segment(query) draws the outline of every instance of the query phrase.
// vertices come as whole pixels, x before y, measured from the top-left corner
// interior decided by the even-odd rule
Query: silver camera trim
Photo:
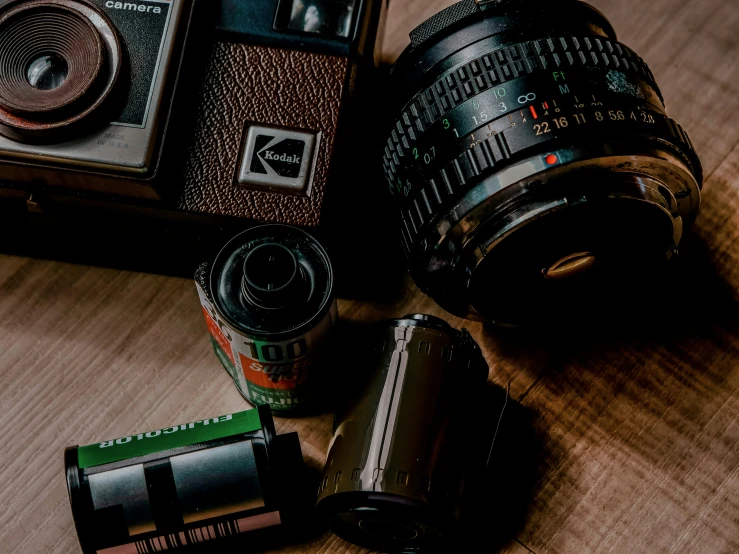
[[[152,161],[157,143],[157,138],[164,101],[164,91],[180,25],[172,25],[172,21],[179,22],[182,17],[185,0],[141,0],[137,3],[154,3],[170,5],[149,98],[144,125],[140,127],[117,123],[111,123],[91,133],[53,144],[25,144],[0,135],[0,160],[31,163],[35,165],[48,164],[56,167],[63,166],[79,169],[100,170],[124,176],[131,175],[140,177],[152,171]]]
[[[254,189],[286,194],[301,195],[309,197],[311,192],[320,140],[319,134],[301,130],[261,125],[248,125],[238,171],[234,184]],[[268,174],[255,173],[251,171],[252,158],[259,153],[255,151],[256,140],[259,135],[274,135],[273,141],[278,143],[288,139],[301,141],[305,144],[298,177],[293,178],[280,176],[267,164],[263,164]]]

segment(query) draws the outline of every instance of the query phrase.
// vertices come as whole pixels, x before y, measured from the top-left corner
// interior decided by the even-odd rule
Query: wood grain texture
[[[739,322],[735,316],[739,290],[739,160],[739,2],[735,0],[652,0],[597,0],[592,2],[608,15],[623,40],[644,57],[651,66],[667,100],[671,116],[687,127],[706,166],[704,202],[681,284],[689,301],[676,300],[675,317],[643,321],[644,314],[634,313],[634,329],[594,329],[581,336],[514,336],[448,317],[409,283],[397,302],[340,301],[342,318],[362,323],[418,310],[445,317],[454,325],[468,327],[483,346],[495,383],[511,385],[511,395],[534,413],[534,427],[541,441],[536,480],[524,525],[501,552],[511,553],[739,553]],[[79,553],[63,479],[62,448],[245,408],[243,401],[212,354],[192,281],[7,256],[0,256],[0,437],[0,554]],[[450,2],[446,0],[392,0],[384,57],[394,59],[406,44],[409,29]],[[305,458],[315,467],[321,466],[330,436],[330,414],[302,420],[277,420],[279,432],[299,430]],[[362,551],[327,533],[307,543],[279,549],[275,552],[357,553]]]

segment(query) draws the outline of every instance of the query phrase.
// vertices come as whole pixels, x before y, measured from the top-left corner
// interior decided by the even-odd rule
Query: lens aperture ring
[[[433,84],[417,95],[404,107],[385,144],[383,163],[389,180],[394,180],[397,169],[412,152],[412,142],[417,141],[426,130],[456,107],[481,94],[495,89],[502,84],[522,77],[554,71],[589,68],[612,69],[645,79],[662,99],[653,75],[646,63],[627,46],[600,36],[584,37],[569,36],[534,40],[511,45],[491,51],[447,72]]]
[[[571,162],[556,155],[554,146],[544,140],[533,144],[520,140],[511,134],[529,134],[530,130],[522,124],[484,138],[480,137],[473,141],[468,136],[459,142],[467,145],[444,166],[416,182],[406,181],[408,195],[401,208],[403,242],[408,253],[419,247],[423,251],[429,247],[425,239],[429,225],[466,191],[490,174],[501,171],[512,164],[512,159],[529,149],[542,170]],[[603,123],[586,111],[587,115],[580,113],[577,118],[568,113],[559,118],[569,117],[572,126],[571,133],[582,133],[589,121],[592,125],[589,136],[593,136],[593,128],[604,123],[603,140],[609,142],[621,139],[633,141],[638,138],[656,140],[663,146],[671,146],[676,154],[683,154],[686,163],[695,173],[700,183],[701,168],[690,137],[680,124],[660,112],[636,109],[630,110],[610,110],[606,108],[593,113],[602,114]],[[542,130],[541,124],[532,123],[539,128],[540,136],[543,140],[550,132]],[[405,192],[395,189],[396,196],[402,196]],[[522,145],[523,149],[518,151],[518,145]],[[564,142],[574,143],[575,139]],[[638,120],[632,121],[632,115]]]

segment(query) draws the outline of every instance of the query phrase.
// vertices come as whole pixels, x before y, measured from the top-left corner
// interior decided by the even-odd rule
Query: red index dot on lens
[[[545,160],[548,165],[555,165],[558,161],[558,157],[554,154],[550,154],[546,156]]]

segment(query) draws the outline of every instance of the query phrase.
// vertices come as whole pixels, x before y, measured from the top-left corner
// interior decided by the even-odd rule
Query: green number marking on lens
[[[419,149],[415,148],[413,150],[414,159],[416,159],[416,161],[419,157],[418,150]]]
[[[508,94],[507,93],[506,89],[504,87],[500,87],[497,89],[493,90],[494,95],[497,97],[504,97]]]
[[[444,129],[447,130],[450,128],[450,123],[448,119],[444,119],[443,121]]]

